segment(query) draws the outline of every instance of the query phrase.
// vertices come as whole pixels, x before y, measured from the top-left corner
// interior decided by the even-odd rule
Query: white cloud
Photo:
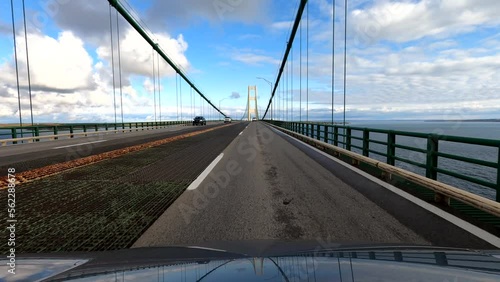
[[[33,112],[35,117],[35,122],[46,121],[114,121],[114,113],[111,68],[107,61],[110,57],[110,46],[102,46],[97,49],[98,61],[94,63],[89,53],[85,48],[82,40],[69,31],[62,31],[56,39],[47,35],[33,34],[28,34],[29,46]],[[123,41],[122,54],[123,80],[128,81],[131,76],[142,78],[151,83],[152,64],[151,57],[152,49],[142,43],[143,39],[126,30]],[[18,109],[18,95],[17,91],[13,56],[11,53],[0,66],[0,94],[2,101],[0,108],[0,120],[13,122],[17,121]],[[122,89],[123,97],[123,110],[126,120],[142,120],[153,112],[153,96],[149,92],[151,87],[146,82],[144,87],[125,83]],[[26,123],[29,119],[29,102],[25,54],[23,38],[19,37],[18,52],[20,71],[21,102],[23,119]],[[188,59],[184,55],[188,45],[180,35],[176,40],[163,34],[158,36],[162,47],[169,50],[169,56],[180,63],[181,68],[189,68]],[[171,89],[162,91],[162,99],[163,105],[167,105],[168,101],[172,99]],[[162,59],[162,78],[174,74]],[[121,114],[121,100],[118,88],[116,92],[117,114]],[[163,106],[162,111],[165,117],[177,110]]]
[[[237,22],[242,22],[248,24],[260,23],[267,22],[269,17],[269,10],[271,1],[261,0],[223,0],[201,1],[197,0],[169,1],[155,0],[151,6],[147,13],[146,21],[151,23],[155,26],[168,27],[198,23],[202,20],[207,20],[211,23],[220,23],[224,21]]]
[[[293,25],[294,21],[278,21],[280,22],[275,22],[271,24],[271,28],[275,30],[291,30],[291,29]]]
[[[33,34],[28,34],[31,84],[34,89],[57,90],[64,92],[69,92],[81,89],[90,89],[94,87],[92,80],[92,59],[85,49],[82,40],[75,36],[70,32],[61,32],[56,39],[45,35]],[[12,85],[16,83],[13,59],[0,66],[0,71],[3,82]],[[20,75],[21,78],[27,78],[26,55],[24,45],[24,37],[18,35],[18,52]],[[21,87],[27,87],[28,83],[27,79],[21,79],[20,82]]]
[[[461,49],[463,56],[450,57],[447,53],[432,53],[431,57],[425,55],[419,47],[412,46],[396,51],[385,50],[376,46],[375,51],[363,56],[363,50],[351,49],[347,59],[347,106],[346,111],[360,115],[379,114],[378,118],[383,116],[416,117],[418,113],[432,113],[433,117],[451,113],[470,117],[474,114],[500,112],[500,75],[497,70],[500,66],[500,54],[490,55],[486,53],[477,52],[478,48]],[[309,94],[310,108],[319,111],[331,105],[331,54],[310,53],[309,72]],[[336,112],[343,112],[343,54],[336,54],[335,105]],[[295,80],[294,85],[295,89],[294,100],[298,102],[299,66],[295,63],[294,68]],[[303,88],[302,95],[304,105],[305,99],[305,65],[302,65]],[[426,118],[423,114],[419,118]]]
[[[500,2],[495,0],[473,1],[475,0],[444,0],[440,1],[426,0],[421,0],[416,2],[410,1],[377,1],[372,5],[363,9],[356,9],[351,12],[349,21],[359,37],[374,41],[385,40],[397,42],[405,42],[422,38],[428,36],[441,37],[465,32],[469,32],[481,25],[496,25],[500,23],[500,19],[498,16],[500,9]]]
[[[250,65],[273,64],[278,64],[279,60],[276,59],[269,56],[262,55],[250,53],[240,53],[238,54],[234,54],[232,57],[233,60],[241,62]]]
[[[151,46],[135,31],[130,28],[125,33],[124,38],[120,41],[121,61],[122,71],[126,76],[132,74],[148,76],[152,76],[153,66],[153,51]],[[155,34],[159,45],[169,58],[177,64],[181,68],[185,70],[189,69],[190,65],[185,55],[188,45],[181,34],[176,38],[172,38],[167,33]],[[97,53],[100,58],[111,63],[111,48],[109,44],[101,46],[97,49]],[[170,76],[175,74],[172,68],[166,64],[162,57],[160,59],[160,75],[165,76]],[[115,63],[118,67],[117,46],[115,46],[114,55]],[[155,64],[157,64],[157,60],[155,57]]]

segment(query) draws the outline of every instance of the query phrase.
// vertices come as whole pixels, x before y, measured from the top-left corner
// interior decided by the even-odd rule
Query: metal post
[[[98,124],[95,124],[95,132],[99,131],[98,130]]]
[[[363,156],[369,156],[369,130],[365,128],[364,130],[363,128]]]
[[[54,135],[58,135],[58,128],[59,127],[55,126],[54,125],[53,130]],[[56,136],[55,139],[58,139]]]
[[[436,264],[442,266],[447,266],[448,264],[448,262],[447,257],[445,252],[434,252],[434,256],[436,261]]]
[[[35,127],[35,136],[38,136],[36,137],[40,136],[39,127]],[[40,140],[38,139],[34,140],[37,142]]]
[[[394,257],[395,261],[402,262],[403,260],[402,252],[398,251],[393,253],[394,255]]]
[[[325,125],[324,128],[325,129],[324,132],[324,141],[325,143],[329,143],[329,137],[328,139],[329,131],[328,133],[329,129],[328,131],[329,126],[327,125]]]
[[[322,125],[318,124],[316,126],[316,132],[317,130],[316,134],[317,132],[316,136],[317,140],[320,140],[320,130],[321,126]]]
[[[395,164],[395,149],[396,137],[395,133],[391,131],[387,135],[387,157],[386,155],[387,160],[387,164],[394,166]]]
[[[429,135],[427,139],[427,149],[426,170],[426,177],[436,180],[437,178],[437,174],[436,170],[438,163],[438,158],[437,154],[438,150],[438,140],[437,136],[433,135]]]
[[[15,128],[11,128],[11,136],[14,140],[15,139],[17,138],[17,129]],[[13,144],[17,144],[17,141],[14,141]]]
[[[70,138],[73,138],[74,136],[73,137],[74,129],[72,125],[69,126],[70,132]]]
[[[343,130],[347,132],[346,135],[347,135],[346,138],[346,150],[351,150],[351,140],[352,132],[351,128],[347,128],[346,130]]]
[[[336,126],[334,126],[334,146],[338,146],[338,127]]]

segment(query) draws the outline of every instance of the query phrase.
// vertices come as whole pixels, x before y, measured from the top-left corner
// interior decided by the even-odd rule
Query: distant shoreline
[[[424,122],[500,122],[500,119],[459,119],[457,120],[424,120]]]

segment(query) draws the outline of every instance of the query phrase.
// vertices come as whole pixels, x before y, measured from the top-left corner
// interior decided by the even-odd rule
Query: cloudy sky
[[[288,103],[288,118],[306,119],[322,120],[331,118],[332,102],[332,57],[335,64],[334,97],[335,119],[340,119],[344,111],[344,75],[343,70],[344,30],[347,29],[346,86],[346,119],[423,119],[500,118],[500,0],[410,0],[404,1],[374,0],[348,0],[346,27],[343,1],[336,1],[334,34],[332,0],[310,0],[295,40],[287,69],[276,97],[277,112]],[[113,122],[116,110],[119,122],[122,111],[125,121],[153,120],[162,116],[162,120],[176,119],[181,102],[183,119],[211,113],[184,81],[176,82],[176,75],[166,63],[153,56],[152,48],[119,16],[119,41],[117,35],[117,14],[112,8],[113,49],[111,43],[109,3],[105,0],[26,0],[27,36],[34,122]],[[247,86],[258,86],[258,108],[262,115],[269,99],[270,87],[261,77],[274,82],[300,0],[188,0],[182,1],[128,0],[120,2],[138,17],[161,47],[211,101],[226,113],[238,119],[242,116],[246,106]],[[19,122],[19,113],[10,1],[1,1],[0,9],[0,123]],[[21,1],[14,1],[14,7],[22,114],[24,123],[30,120],[26,50]],[[118,67],[117,42],[120,46],[121,72]],[[153,63],[159,72],[160,80],[153,77]],[[113,76],[112,57],[114,61],[115,94],[113,94]],[[120,74],[122,87],[120,96],[119,80]]]

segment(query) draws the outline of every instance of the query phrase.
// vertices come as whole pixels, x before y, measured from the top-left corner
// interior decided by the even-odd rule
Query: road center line
[[[84,145],[95,143],[98,143],[108,141],[106,140],[100,140],[96,141],[88,142],[76,144],[63,146],[57,147],[52,148],[54,149],[58,149],[70,147]]]
[[[187,189],[188,190],[194,190],[198,188],[198,187],[201,183],[208,175],[222,158],[224,154],[222,152],[220,155],[216,157],[204,171],[191,183]]]

